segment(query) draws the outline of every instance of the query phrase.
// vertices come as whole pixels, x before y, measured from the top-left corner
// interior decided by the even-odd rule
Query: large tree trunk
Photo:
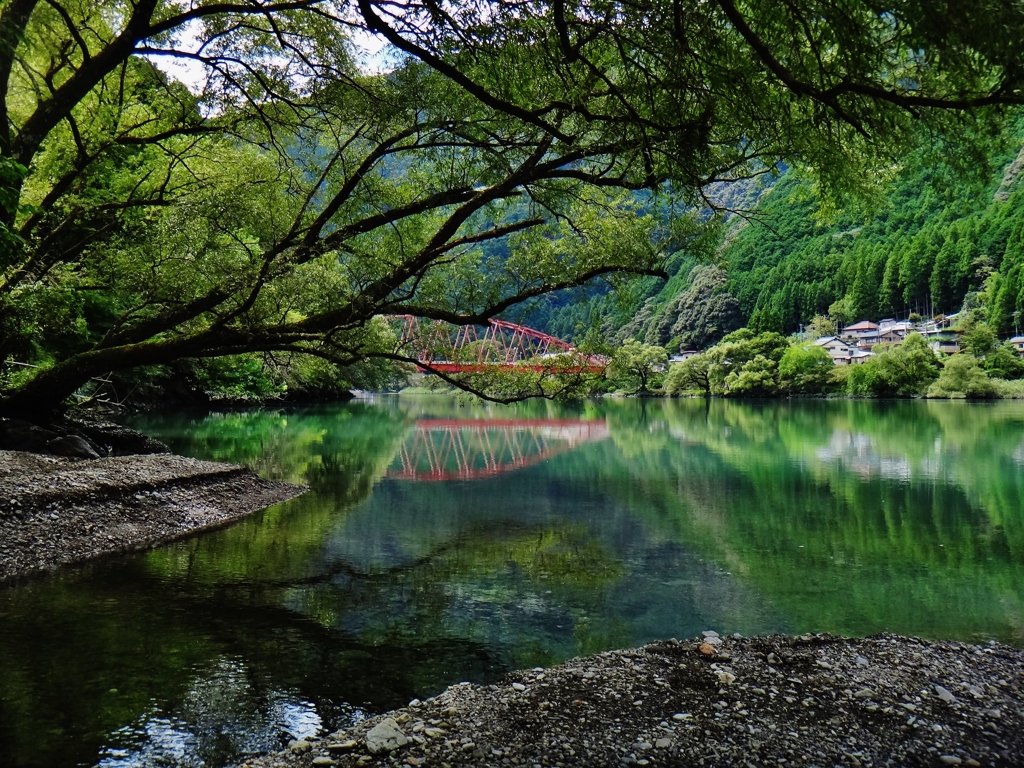
[[[166,363],[187,356],[201,353],[202,345],[195,339],[185,339],[143,342],[81,353],[39,373],[32,379],[0,399],[0,417],[19,418],[35,421],[46,421],[64,409],[66,400],[93,378],[117,370]]]

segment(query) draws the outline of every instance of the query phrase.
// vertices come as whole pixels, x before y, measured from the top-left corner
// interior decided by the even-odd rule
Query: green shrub
[[[937,380],[928,388],[927,397],[932,398],[989,398],[998,397],[999,393],[996,385],[981,367],[977,358],[965,353],[956,355],[947,360]]]

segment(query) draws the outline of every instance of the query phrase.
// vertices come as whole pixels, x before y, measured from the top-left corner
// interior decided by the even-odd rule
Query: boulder
[[[59,433],[36,426],[26,421],[14,419],[8,419],[0,423],[0,449],[5,450],[30,452],[35,453],[48,453],[48,442],[60,437]]]
[[[49,453],[60,456],[76,458],[95,459],[101,456],[87,440],[77,435],[70,434],[53,439],[46,443],[46,447]]]
[[[391,718],[387,718],[372,728],[366,735],[366,744],[368,751],[375,754],[391,752],[408,744],[408,739],[398,726],[395,720]]]

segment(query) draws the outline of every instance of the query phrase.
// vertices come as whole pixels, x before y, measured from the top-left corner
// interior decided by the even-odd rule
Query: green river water
[[[713,629],[730,633],[827,631],[851,635],[891,632],[1024,646],[1024,403],[806,401],[795,403],[610,400],[569,405],[535,401],[505,408],[446,396],[384,397],[329,407],[136,417],[131,423],[189,456],[248,464],[265,477],[308,484],[309,493],[224,529],[146,553],[76,568],[0,591],[0,766],[219,766],[432,694],[457,681],[489,682],[516,668],[555,664],[572,656]]]

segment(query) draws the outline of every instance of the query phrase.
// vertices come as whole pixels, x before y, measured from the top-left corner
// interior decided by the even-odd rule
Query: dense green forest
[[[887,182],[881,184],[875,196],[835,210],[816,193],[813,181],[796,168],[744,185],[745,195],[729,204],[744,211],[723,224],[717,250],[699,261],[691,255],[676,254],[670,261],[670,280],[638,279],[632,294],[575,295],[574,301],[540,308],[532,317],[555,334],[578,338],[596,326],[612,339],[633,338],[675,349],[703,349],[744,325],[756,332],[795,333],[817,316],[828,315],[841,325],[862,319],[901,318],[956,313],[962,308],[979,309],[997,336],[1006,337],[1020,331],[1019,314],[1024,307],[1024,181],[1023,119],[1009,119],[1008,139],[992,150],[985,162],[960,172],[936,159],[936,147],[924,143]]]
[[[782,331],[844,300],[850,313],[953,306],[985,275],[974,259],[992,259],[994,323],[1002,331],[1018,305],[1019,281],[999,226],[960,222],[979,204],[933,169],[933,199],[909,175],[899,217],[836,215],[830,229],[814,224],[819,204],[796,176],[772,180],[771,170],[794,167],[820,191],[825,213],[877,195],[878,181],[918,151],[920,168],[934,168],[937,154],[959,168],[985,162],[1009,109],[1024,103],[1019,41],[1024,37],[1024,9],[995,0],[938,10],[902,0],[883,10],[863,0],[652,2],[474,3],[449,14],[434,3],[330,0],[138,0],[0,0],[0,414],[48,419],[68,402],[112,386],[119,394],[160,377],[190,388],[272,392],[302,386],[326,392],[387,382],[392,367],[418,361],[388,318],[408,316],[460,326],[479,325],[569,289],[547,326],[569,335],[604,325],[697,346],[712,342],[738,322]],[[457,386],[483,394],[515,398],[568,391],[541,371],[505,381],[435,371]],[[773,231],[721,221],[725,212],[758,207],[783,214]],[[367,68],[359,40],[387,44],[387,66]],[[904,230],[904,255],[891,258],[887,233]],[[903,210],[935,226],[902,227]],[[720,236],[731,244],[717,255],[728,271],[711,269]],[[678,320],[702,312],[699,328]],[[1005,242],[1020,241],[1010,221]],[[862,227],[863,236],[832,237]]]

